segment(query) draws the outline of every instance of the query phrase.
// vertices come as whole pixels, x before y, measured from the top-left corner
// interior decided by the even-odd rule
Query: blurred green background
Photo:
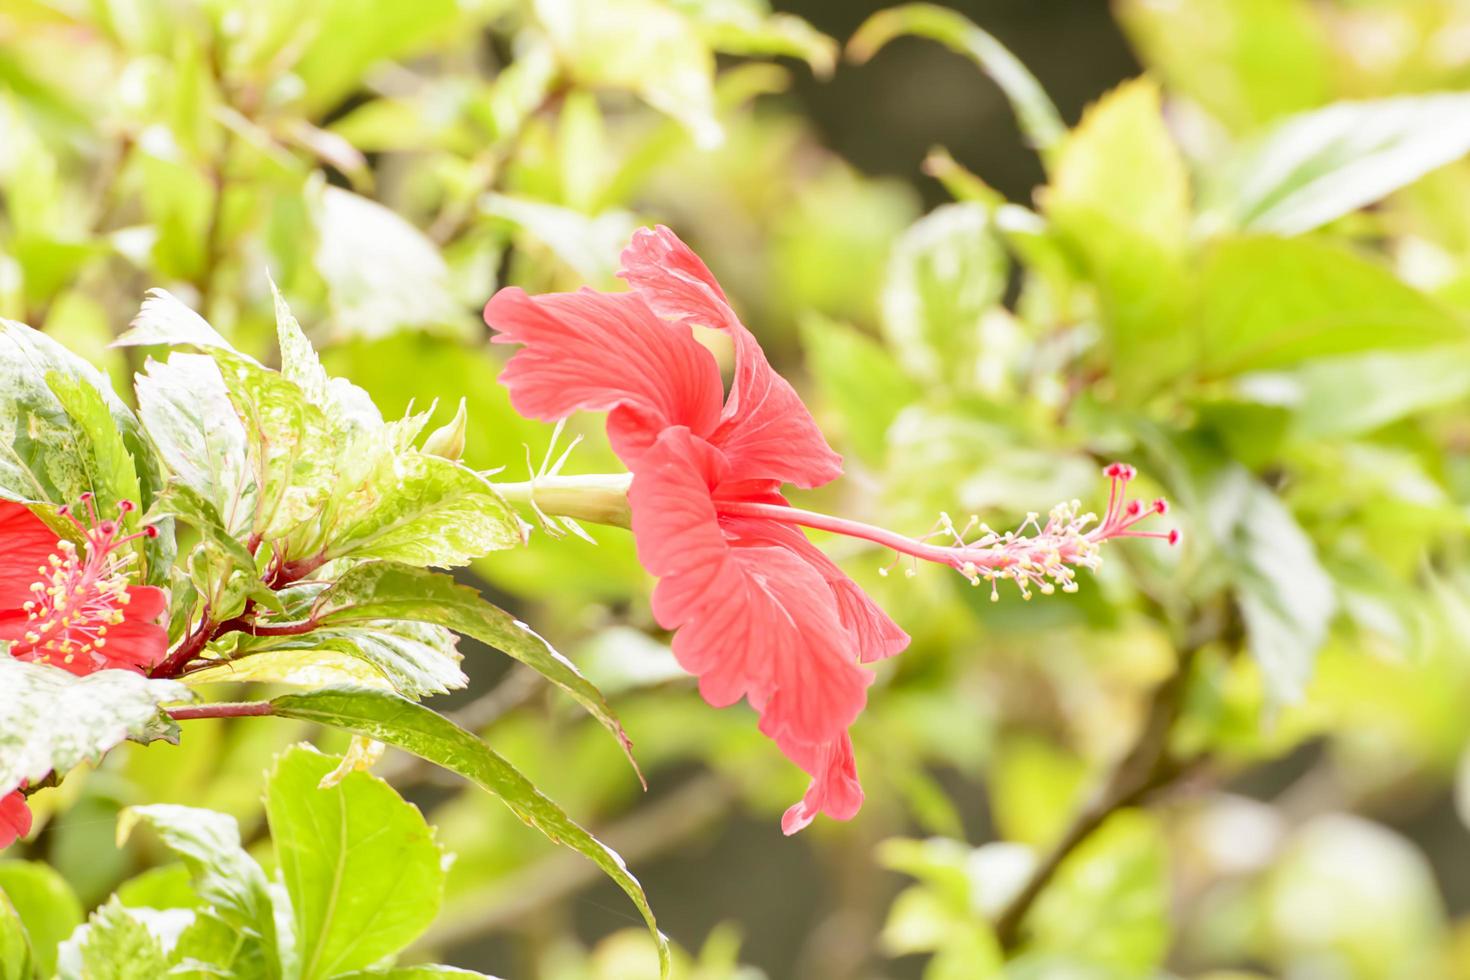
[[[614,700],[651,782],[646,796],[599,727],[492,651],[463,644],[472,687],[444,703],[630,861],[682,957],[681,976],[716,978],[1470,978],[1470,710],[1470,417],[1470,4],[1453,0],[978,0],[897,15],[856,31],[882,4],[824,0],[0,0],[0,314],[41,327],[130,386],[133,352],[108,349],[150,286],[167,286],[248,351],[270,350],[272,275],[334,370],[368,388],[385,411],[469,400],[468,462],[520,480],[551,434],[510,411],[477,310],[498,286],[612,288],[617,252],[637,224],[667,222],[705,257],[779,367],[796,381],[848,463],[847,476],[808,503],[917,535],[942,511],[1007,525],[1073,496],[1101,508],[1101,464],[1127,458],[1172,503],[1183,546],[1115,545],[1079,595],[999,602],[936,569],[880,579],[885,554],[830,548],[915,638],[911,650],[882,666],[854,738],[869,800],[858,819],[782,838],[777,817],[804,785],[741,709],[710,710],[673,665],[628,535],[609,528],[484,559],[473,580],[566,651]],[[622,980],[656,975],[649,943],[620,894],[578,855],[557,851],[490,800],[392,754],[377,770],[425,810],[455,859],[443,915],[417,947],[424,956],[513,978]],[[260,773],[306,726],[201,722],[182,747],[127,751],[35,800],[44,830],[21,856],[52,863],[90,906],[167,855],[144,834],[118,849],[114,814],[133,802],[180,801],[232,812],[264,857]],[[1086,828],[1017,926],[996,928],[1023,883],[1076,827]],[[614,470],[597,421],[584,419],[569,472]],[[1035,73],[1039,90],[997,53],[996,40]]]

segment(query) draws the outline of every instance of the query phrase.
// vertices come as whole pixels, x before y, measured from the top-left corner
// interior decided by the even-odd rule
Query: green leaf
[[[279,757],[268,782],[266,807],[278,859],[295,918],[303,980],[317,980],[370,966],[402,950],[432,922],[442,901],[444,882],[443,855],[419,809],[403,801],[387,783],[365,772],[351,772],[329,789],[320,786],[340,760],[299,745]]]
[[[244,357],[218,352],[214,354],[234,406],[250,438],[250,464],[261,493],[252,528],[268,542],[285,536],[318,514],[332,493],[337,443],[332,427],[322,410],[307,400],[304,392],[290,381]]]
[[[199,897],[223,923],[239,934],[236,945],[253,947],[245,958],[262,966],[267,977],[281,977],[274,905],[265,874],[255,860],[242,849],[237,822],[228,815],[198,808],[173,805],[155,805],[126,808],[119,816],[117,835],[119,843],[126,841],[137,824],[142,823],[153,829],[170,851],[182,859],[189,870]]]
[[[462,565],[491,551],[521,546],[525,543],[524,526],[513,510],[483,477],[462,464],[429,454],[411,451],[394,456],[384,456],[362,484],[334,511],[327,535],[327,557],[380,558],[426,566],[449,567]]]
[[[142,503],[140,483],[134,464],[113,414],[98,387],[75,376],[52,370],[46,373],[45,382],[76,426],[83,443],[79,448],[88,458],[99,508],[102,513],[110,513],[120,500]]]
[[[137,912],[126,908],[115,898],[97,910],[61,947],[59,955],[58,980],[157,980],[167,974],[169,965],[161,944]]]
[[[1260,667],[1270,696],[1279,703],[1300,699],[1336,607],[1334,585],[1317,558],[1316,547],[1281,501],[1240,467],[1224,470],[1211,485],[1207,508],[1211,531],[1230,563],[1237,601],[1245,621],[1250,651]]]
[[[114,346],[192,346],[204,349],[216,348],[233,351],[230,344],[201,316],[166,290],[155,288],[148,290],[138,313],[129,324],[129,329],[115,341]]]
[[[205,911],[195,912],[193,921],[181,931],[170,953],[170,961],[175,964],[168,976],[180,980],[213,980],[224,977],[274,977],[284,975],[280,964],[276,959],[274,950],[268,952],[257,943],[242,940],[241,933],[220,918]]]
[[[144,371],[134,377],[142,423],[173,481],[190,489],[216,513],[226,531],[233,535],[251,526],[259,488],[249,463],[249,436],[231,401],[221,371],[212,357],[201,354],[174,353],[163,363],[149,360]]]
[[[1287,367],[1312,358],[1381,350],[1404,349],[1465,340],[1470,334],[1464,321],[1449,310],[1395,277],[1388,269],[1335,244],[1317,240],[1243,237],[1220,240],[1205,257],[1192,333],[1198,340],[1197,362],[1206,377],[1224,377],[1243,371]]]
[[[1315,360],[1305,365],[1296,375],[1302,391],[1292,421],[1294,433],[1306,439],[1355,435],[1382,427],[1397,420],[1431,408],[1458,402],[1470,395],[1470,347],[1459,345],[1428,348],[1422,351],[1376,353],[1347,357]]]
[[[243,639],[235,652],[236,661],[211,671],[217,680],[266,679],[265,667],[253,668],[251,663],[264,653],[290,653],[299,663],[278,660],[277,679],[303,686],[300,682],[313,677],[325,683],[358,683],[355,673],[329,657],[344,655],[362,662],[379,675],[376,682],[370,679],[367,686],[380,687],[383,678],[399,693],[414,699],[464,688],[468,681],[460,667],[461,658],[452,632],[431,622],[370,621],[343,627],[323,626],[301,636]]]
[[[996,39],[954,10],[928,3],[910,3],[878,12],[862,24],[849,42],[849,54],[858,62],[864,62],[895,37],[908,34],[930,38],[973,60],[1001,89],[1010,103],[1022,132],[1036,148],[1045,152],[1053,149],[1064,137],[1066,129],[1056,108],[1034,75]]]
[[[437,329],[460,337],[473,337],[475,328],[452,292],[449,270],[436,247],[426,236],[397,213],[373,201],[340,188],[324,186],[313,213],[319,238],[314,261],[327,285],[336,339],[355,337],[375,338],[406,329]]]
[[[18,912],[4,892],[0,890],[0,980],[32,980],[33,975],[40,975],[40,971],[33,965],[33,956],[27,931]]]
[[[130,908],[173,909],[196,909],[200,904],[200,899],[194,888],[190,869],[180,861],[151,867],[117,886],[114,893],[122,904]]]
[[[1207,229],[1237,228],[1288,235],[1305,233],[1380,199],[1470,152],[1470,131],[1460,123],[1470,111],[1470,94],[1446,93],[1336,104],[1287,119],[1208,172],[1200,221]]]
[[[140,482],[151,492],[157,483],[139,423],[95,368],[38,331],[13,321],[0,320],[0,496],[26,501],[74,504],[88,491],[96,496],[98,506],[111,515],[122,498],[146,505]]]
[[[322,410],[339,431],[347,435],[383,428],[383,418],[371,398],[363,389],[342,378],[330,378],[323,367],[319,357],[275,284],[271,282],[277,326],[282,375],[300,388],[308,401]]]
[[[981,318],[999,302],[1007,285],[1008,265],[1007,255],[992,231],[988,209],[979,204],[959,203],[939,207],[907,230],[895,244],[890,257],[882,293],[883,327],[893,349],[910,374],[927,381],[947,380],[962,387],[973,378],[981,347]]]
[[[714,112],[713,78],[715,69],[714,56],[691,20],[660,0],[534,0],[535,13],[576,81],[588,87],[611,87],[630,91],[683,124],[702,148],[717,146],[723,134]]]
[[[177,727],[158,706],[194,699],[187,687],[172,681],[147,678],[127,670],[103,670],[81,678],[57,667],[20,661],[0,654],[0,794],[8,793],[24,783],[37,783],[53,771],[64,774],[83,761],[93,760],[128,738],[145,743],[162,738],[176,740]]]
[[[608,211],[593,217],[570,209],[527,198],[492,193],[484,196],[480,203],[482,212],[510,222],[547,247],[561,260],[588,282],[598,284],[611,283],[620,263],[620,252],[635,228],[635,218],[627,211]]]
[[[530,628],[483,598],[477,590],[456,583],[449,575],[400,564],[377,562],[354,566],[320,597],[316,612],[323,627],[364,624],[377,620],[406,620],[437,624],[490,645],[533,669],[573,697],[617,738],[631,762],[631,741],[599,690],[569,661]]]
[[[409,56],[466,27],[460,5],[453,0],[424,0],[408,5],[392,0],[325,0],[312,6],[312,23],[301,25],[299,9],[291,26],[314,28],[312,40],[293,70],[304,82],[306,106],[315,114],[331,108],[351,92],[369,69],[379,63]]]
[[[1339,81],[1331,34],[1307,0],[1190,0],[1186,3],[1160,3],[1153,0],[1126,0],[1118,5],[1118,17],[1148,67],[1160,75],[1171,91],[1195,101],[1235,132],[1248,132],[1278,117],[1328,102]]]
[[[312,689],[323,687],[349,685],[392,690],[395,686],[378,666],[367,661],[357,647],[347,650],[345,644],[314,644],[304,641],[297,646],[255,651],[246,656],[187,674],[183,680],[191,686],[221,683],[252,683],[275,684]]]
[[[667,978],[672,957],[667,942],[658,931],[656,920],[640,884],[628,870],[621,858],[567,816],[563,810],[537,790],[530,781],[476,737],[428,708],[396,695],[368,690],[341,689],[280,696],[271,702],[276,714],[336,727],[395,746],[459,774],[501,799],[521,820],[554,841],[586,855],[633,900],[659,946],[661,969]]]
[[[281,538],[314,516],[329,498],[333,482],[333,464],[343,447],[325,412],[293,381],[232,349],[201,318],[168,293],[154,289],[121,344],[163,344],[201,347],[209,353],[206,361],[175,353],[162,369],[150,363],[146,383],[139,377],[139,397],[150,433],[177,476],[213,504],[232,534],[242,529],[245,516],[254,510],[249,529],[269,541]],[[301,354],[283,328],[283,340],[291,350],[293,372]],[[233,412],[226,411],[214,376],[217,372]],[[242,430],[247,452],[240,453]]]
[[[749,56],[788,56],[806,61],[816,75],[824,78],[830,76],[835,66],[838,50],[836,42],[799,17],[782,13],[772,13],[767,0],[671,0],[671,5],[687,14],[697,25],[700,35],[714,50],[724,53]]]
[[[280,599],[262,580],[254,557],[243,542],[230,533],[211,502],[185,484],[174,482],[156,499],[150,515],[171,517],[194,528],[200,535],[200,541],[187,565],[196,590],[206,598],[216,619],[224,620],[240,614],[247,599],[272,609],[281,610]]]
[[[833,407],[848,440],[865,460],[875,465],[883,462],[887,452],[887,432],[902,409],[918,398],[921,387],[901,369],[888,349],[870,337],[845,324],[813,316],[803,321],[801,334],[809,366],[825,403]]]
[[[1060,238],[1074,251],[1099,291],[1116,374],[1125,387],[1143,386],[1180,368],[1188,333],[1179,330],[1177,311],[1190,216],[1189,185],[1184,161],[1163,123],[1158,86],[1146,78],[1124,83],[1089,108],[1061,148],[1044,201],[1046,214]]]
[[[60,874],[46,864],[18,861],[0,861],[0,890],[18,915],[25,932],[37,976],[49,978],[55,974],[58,945],[84,920],[83,908],[70,886]]]

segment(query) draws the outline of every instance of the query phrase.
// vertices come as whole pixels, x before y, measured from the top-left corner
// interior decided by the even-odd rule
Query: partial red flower
[[[0,642],[8,643],[8,653],[17,659],[52,665],[82,676],[103,669],[126,669],[142,673],[161,662],[167,654],[167,633],[156,621],[167,608],[164,593],[155,587],[128,585],[126,570],[132,558],[131,541],[157,533],[150,527],[136,535],[123,535],[119,520],[99,520],[89,495],[83,501],[89,520],[85,525],[67,511],[86,543],[83,555],[71,541],[61,539],[27,507],[0,500]],[[31,816],[23,794],[16,790],[0,799],[0,850],[30,831]],[[123,514],[132,510],[131,503],[123,503]]]
[[[29,833],[32,825],[32,816],[26,804],[26,799],[22,793],[16,791],[8,795],[0,798],[0,850],[5,849],[16,840]]]
[[[86,524],[64,509],[86,542],[84,554],[71,541],[62,539],[25,506],[0,500],[0,641],[8,641],[10,655],[18,659],[54,665],[81,676],[102,669],[127,669],[145,673],[166,656],[167,633],[156,621],[166,609],[166,595],[158,588],[128,584],[127,567],[134,555],[128,546],[139,537],[156,534],[151,527],[135,535],[123,535],[120,521],[98,519],[89,496],[83,500],[88,519]],[[123,513],[132,511],[132,503],[123,502]]]
[[[639,230],[624,254],[621,275],[633,288],[627,293],[580,292],[531,297],[515,287],[499,291],[484,310],[497,342],[522,344],[500,375],[518,412],[551,422],[581,410],[607,411],[609,441],[633,474],[629,498],[640,561],[659,580],[653,596],[654,618],[674,632],[673,651],[683,667],[698,677],[701,695],[715,707],[746,699],[760,715],[760,730],[813,779],[807,793],[782,819],[788,835],[806,827],[820,812],[841,820],[855,815],[863,800],[848,729],[864,706],[872,675],[858,666],[902,651],[909,637],[793,525],[804,525],[856,536],[958,569],[973,581],[1013,578],[1023,585],[1094,561],[1095,543],[1128,531],[1110,512],[1104,527],[1084,536],[1085,519],[1058,513],[1036,539],[1012,535],[966,544],[958,531],[951,546],[930,545],[861,524],[790,508],[780,486],[816,487],[840,475],[842,465],[791,386],[775,372],[704,263],[668,229]],[[715,358],[692,337],[696,324],[726,332],[735,343],[735,375],[727,398]]]

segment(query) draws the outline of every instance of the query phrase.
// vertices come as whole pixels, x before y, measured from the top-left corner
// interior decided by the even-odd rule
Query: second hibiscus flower
[[[557,421],[579,410],[608,411],[608,438],[633,477],[628,495],[640,560],[658,580],[652,610],[660,625],[674,631],[673,650],[682,667],[698,677],[702,697],[718,708],[745,698],[760,715],[760,730],[813,779],[805,797],[787,811],[781,824],[788,835],[806,827],[819,812],[843,820],[856,814],[863,799],[848,729],[864,706],[872,674],[860,666],[903,650],[910,639],[859,587],[808,541],[796,524],[851,535],[955,568],[975,582],[1005,578],[1046,591],[1073,587],[1071,566],[1094,566],[1097,545],[1112,536],[1165,536],[1133,530],[1133,524],[1164,507],[1125,503],[1121,495],[1132,469],[1111,466],[1115,498],[1097,528],[1073,507],[1058,508],[1034,536],[994,535],[938,547],[868,526],[791,508],[780,492],[783,484],[814,488],[841,475],[841,464],[793,388],[771,368],[755,338],[740,321],[706,265],[667,228],[639,231],[623,256],[622,276],[633,288],[627,293],[582,292],[531,297],[515,287],[500,291],[484,311],[497,342],[522,344],[501,375],[517,410],[530,417]],[[716,360],[692,335],[695,324],[722,330],[734,340],[736,373],[727,398]]]
[[[134,535],[125,535],[119,520],[99,519],[90,496],[82,500],[86,523],[70,515],[85,548],[80,552],[72,542],[62,539],[24,505],[0,500],[0,655],[61,668],[79,676],[105,669],[122,669],[143,673],[158,664],[167,653],[167,631],[156,622],[166,609],[166,596],[159,588],[129,584],[130,542],[157,533],[150,528]],[[0,850],[31,831],[32,819],[23,794],[17,791],[0,798]],[[123,515],[133,511],[132,503],[123,504]]]

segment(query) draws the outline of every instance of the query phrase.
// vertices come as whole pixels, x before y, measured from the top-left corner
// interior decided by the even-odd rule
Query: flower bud
[[[462,397],[455,415],[450,422],[431,433],[423,445],[423,452],[454,461],[460,460],[464,452],[467,421],[466,402]]]

